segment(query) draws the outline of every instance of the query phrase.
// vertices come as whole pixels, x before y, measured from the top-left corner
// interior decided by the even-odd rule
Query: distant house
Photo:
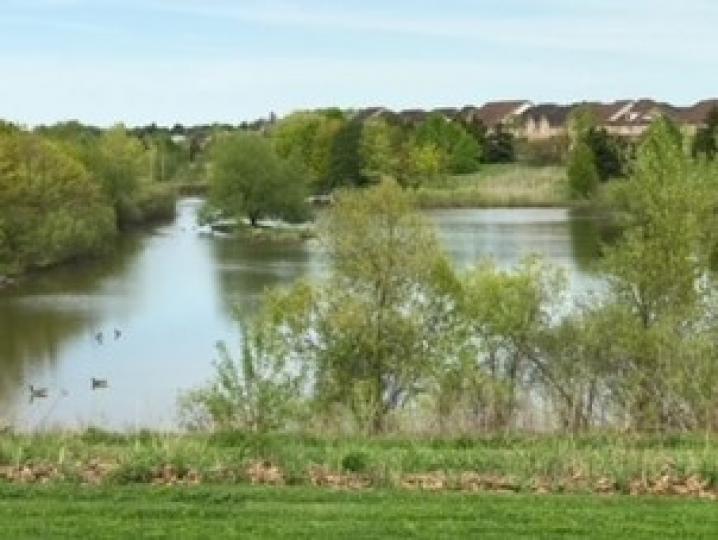
[[[524,111],[521,116],[516,131],[516,135],[531,140],[546,139],[567,134],[569,116],[574,107],[571,105],[547,104],[542,104],[533,106]]]
[[[378,106],[380,107],[371,107],[358,110],[353,114],[352,119],[361,123],[374,119],[381,119],[391,121],[398,119],[398,114],[387,108]]]
[[[718,98],[713,98],[700,101],[693,105],[688,107],[677,108],[677,119],[684,127],[688,132],[695,133],[699,128],[704,127],[707,118],[712,109],[718,108]]]
[[[527,110],[522,116],[522,121],[517,134],[531,140],[548,138],[565,135],[568,131],[571,112],[580,107],[586,107],[592,111],[598,124],[612,134],[625,137],[638,137],[643,134],[654,120],[660,116],[664,115],[681,124],[686,124],[683,118],[687,118],[688,114],[670,104],[645,98],[637,100],[618,100],[610,103],[592,102],[580,102],[569,105],[545,104],[538,105]]]
[[[445,107],[443,108],[438,108],[431,110],[431,114],[443,116],[445,118],[452,121],[456,119],[459,113],[459,109],[450,107]]]
[[[678,121],[678,109],[667,103],[661,102],[646,98],[643,98],[632,102],[613,117],[603,122],[603,125],[609,133],[616,135],[628,137],[637,137],[643,134],[654,120],[660,116],[664,115],[674,120]]]
[[[467,124],[480,123],[484,125],[488,130],[494,130],[498,126],[512,126],[532,105],[531,101],[521,100],[508,100],[506,101],[497,101],[489,102],[479,107],[471,106],[467,106],[463,108],[458,112],[457,117]]]
[[[625,99],[623,100],[618,100],[611,103],[589,102],[578,104],[587,106],[594,114],[596,119],[599,124],[605,126],[617,121],[624,115],[630,111],[634,103],[632,100]]]
[[[425,121],[428,117],[430,113],[424,110],[420,109],[406,109],[408,110],[403,110],[398,113],[398,116],[401,121],[407,124],[415,126]]]

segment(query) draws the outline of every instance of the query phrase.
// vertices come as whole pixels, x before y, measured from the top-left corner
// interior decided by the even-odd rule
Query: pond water
[[[111,429],[170,429],[176,426],[176,402],[179,393],[205,382],[211,376],[217,341],[224,341],[236,352],[240,335],[235,320],[236,310],[253,312],[265,287],[289,283],[302,275],[319,275],[327,263],[312,241],[302,245],[265,245],[207,234],[197,227],[196,218],[201,199],[185,199],[179,202],[176,221],[151,231],[123,237],[113,255],[82,266],[67,266],[23,279],[18,285],[0,290],[0,428],[8,423],[22,430],[99,426]],[[502,266],[513,266],[526,254],[537,253],[567,269],[574,292],[587,288],[596,281],[589,269],[597,254],[597,226],[592,219],[578,216],[565,209],[524,209],[470,209],[431,211],[426,214],[435,222],[444,245],[459,267],[467,267],[483,256],[493,256]],[[47,388],[47,398],[31,400],[28,386]],[[92,389],[92,378],[106,380],[109,388]]]

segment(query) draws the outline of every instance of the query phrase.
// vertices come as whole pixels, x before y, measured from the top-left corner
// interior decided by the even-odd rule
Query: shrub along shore
[[[168,181],[168,160],[165,146],[172,142],[151,137],[141,138],[133,136],[121,125],[103,132],[72,123],[62,124],[32,131],[0,122],[0,287],[12,276],[106,253],[110,250],[119,232],[140,225],[172,218],[175,211],[176,193],[174,185]]]
[[[242,432],[221,432],[206,434],[111,433],[92,428],[81,433],[5,434],[0,437],[0,482],[22,484],[41,483],[103,485],[145,484],[163,485],[242,484],[277,486],[293,485],[358,490],[378,488],[404,490],[590,494],[671,495],[715,500],[718,496],[718,448],[715,437],[685,436],[661,437],[608,434],[577,437],[520,434],[488,437],[439,439],[390,437],[382,438],[336,438],[301,435],[261,435]]]

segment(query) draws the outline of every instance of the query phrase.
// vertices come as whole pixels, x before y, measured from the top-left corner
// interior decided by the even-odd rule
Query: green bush
[[[368,468],[369,462],[369,456],[366,452],[360,451],[352,451],[345,455],[342,460],[342,468],[346,471],[358,473],[364,472]]]

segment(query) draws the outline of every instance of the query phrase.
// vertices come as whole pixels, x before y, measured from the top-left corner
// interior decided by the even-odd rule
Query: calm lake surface
[[[327,265],[314,242],[291,246],[250,245],[240,240],[209,235],[198,229],[195,219],[202,200],[182,199],[175,222],[148,232],[124,237],[114,255],[90,264],[65,267],[25,279],[16,286],[0,291],[0,427],[9,423],[24,431],[59,427],[80,428],[95,425],[110,429],[171,428],[176,426],[176,401],[179,393],[205,382],[211,376],[217,341],[224,341],[237,352],[239,337],[234,311],[253,312],[265,287],[290,283],[302,275],[320,275]],[[464,209],[426,212],[437,225],[443,244],[459,266],[464,268],[489,255],[508,268],[529,253],[538,253],[567,270],[574,293],[592,287],[598,282],[589,270],[596,257],[598,237],[595,222],[564,209]],[[48,398],[29,401],[29,384],[48,388]],[[106,379],[110,388],[91,390],[91,378]]]

